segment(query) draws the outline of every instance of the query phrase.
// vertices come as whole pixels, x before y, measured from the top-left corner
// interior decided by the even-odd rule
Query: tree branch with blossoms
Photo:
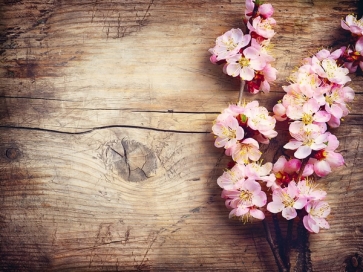
[[[263,4],[259,1],[246,0],[245,18],[244,23],[247,27],[246,33],[237,28],[231,29],[216,39],[216,45],[209,50],[211,63],[223,65],[223,73],[240,79],[241,85],[237,104],[231,104],[218,115],[212,127],[216,147],[225,149],[225,154],[231,157],[232,161],[224,172],[217,180],[217,184],[223,189],[221,195],[230,211],[229,218],[238,218],[244,222],[256,219],[263,220],[267,240],[280,271],[290,271],[290,252],[294,218],[299,219],[297,230],[300,237],[299,254],[296,271],[307,271],[312,269],[308,244],[308,233],[317,233],[322,229],[329,229],[329,224],[326,219],[330,213],[331,208],[325,200],[327,193],[318,187],[318,180],[344,164],[343,156],[336,151],[339,146],[339,140],[328,129],[340,127],[340,122],[349,112],[348,103],[354,99],[354,90],[346,85],[351,79],[348,74],[363,70],[363,19],[358,20],[354,15],[348,15],[341,23],[342,28],[352,33],[354,43],[340,48],[334,51],[323,49],[312,56],[304,59],[301,66],[289,76],[289,85],[281,87],[286,93],[274,107],[272,114],[256,100],[249,102],[242,101],[242,95],[246,85],[248,92],[255,94],[261,91],[267,94],[270,90],[270,83],[276,80],[277,71],[271,64],[274,60],[269,50],[271,39],[275,33],[274,28],[276,21],[272,17],[274,10],[271,4]],[[287,155],[280,156],[275,163],[262,163],[261,157],[260,144],[269,144],[270,139],[277,137],[275,126],[277,121],[288,122],[290,139],[283,147]],[[268,223],[265,219],[265,212],[271,212],[274,224],[277,244],[272,238]],[[289,221],[286,236],[282,235],[277,214]]]

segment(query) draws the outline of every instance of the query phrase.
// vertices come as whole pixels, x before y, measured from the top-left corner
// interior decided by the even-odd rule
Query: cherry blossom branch
[[[266,237],[280,271],[290,271],[290,255],[294,218],[300,213],[300,218],[298,226],[299,252],[297,271],[312,271],[311,265],[308,232],[317,233],[322,229],[330,229],[326,219],[330,212],[330,205],[324,201],[326,192],[315,187],[316,177],[324,177],[336,168],[345,164],[341,154],[335,152],[339,145],[339,140],[327,129],[339,127],[341,119],[349,113],[348,103],[354,99],[354,90],[344,85],[351,80],[347,73],[363,70],[363,19],[357,20],[353,15],[349,15],[341,23],[342,28],[351,31],[356,42],[354,46],[349,45],[332,52],[324,49],[312,56],[304,59],[301,67],[290,75],[290,86],[282,86],[286,94],[273,108],[274,116],[270,116],[266,108],[259,106],[258,101],[242,103],[245,86],[250,93],[269,92],[270,82],[275,81],[277,70],[270,65],[274,58],[268,54],[268,46],[275,33],[273,28],[277,22],[272,18],[273,9],[271,4],[261,4],[260,1],[246,0],[245,21],[246,29],[245,33],[240,29],[232,29],[216,39],[216,46],[210,49],[212,63],[224,65],[223,72],[240,80],[240,90],[237,104],[231,105],[217,117],[212,128],[215,138],[215,147],[224,148],[226,156],[231,156],[232,161],[217,182],[222,189],[222,197],[230,210],[229,217],[237,217],[246,223],[252,217],[263,221]],[[290,141],[283,148],[295,151],[293,157],[281,156],[274,164],[270,163],[262,164],[259,144],[268,144],[269,140],[277,136],[275,129],[276,120],[289,122]],[[275,229],[277,244],[273,241],[263,210],[267,203],[267,211],[271,212]],[[277,214],[281,212],[288,223],[286,238],[282,235]],[[272,200],[268,203],[267,193],[272,192]],[[264,191],[265,186],[270,189]]]

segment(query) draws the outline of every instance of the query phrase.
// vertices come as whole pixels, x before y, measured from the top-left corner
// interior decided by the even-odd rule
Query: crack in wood
[[[210,131],[193,131],[171,130],[161,129],[149,127],[134,126],[126,125],[111,125],[107,126],[95,127],[91,129],[77,132],[61,131],[59,130],[47,129],[36,127],[24,127],[20,126],[2,125],[0,128],[7,129],[29,130],[31,130],[43,132],[55,133],[73,135],[82,135],[91,133],[98,130],[108,129],[115,128],[124,128],[135,129],[150,130],[154,131],[170,133],[187,134],[209,134],[212,132]]]
[[[120,141],[114,141],[106,144],[106,150],[103,154],[103,159],[108,169],[110,169],[114,171],[125,180],[133,182],[137,182],[145,180],[155,175],[158,167],[157,157],[151,149],[145,145],[136,141],[130,140],[124,138]]]

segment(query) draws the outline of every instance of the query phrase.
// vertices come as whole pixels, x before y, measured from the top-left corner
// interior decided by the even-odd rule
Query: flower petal
[[[286,207],[282,212],[282,216],[288,220],[290,220],[296,217],[297,215],[297,214],[296,210],[292,207]]]
[[[295,157],[299,159],[303,159],[307,157],[311,154],[312,149],[308,146],[300,146],[294,154]]]

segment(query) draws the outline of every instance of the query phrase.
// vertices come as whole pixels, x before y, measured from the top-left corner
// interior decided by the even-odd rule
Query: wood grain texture
[[[143,1],[66,1],[58,0],[44,1],[0,0],[0,255],[0,270],[5,271],[231,271],[276,271],[276,266],[265,238],[262,223],[244,224],[229,219],[216,182],[227,162],[221,151],[213,147],[212,121],[227,104],[237,100],[238,82],[222,74],[221,67],[210,64],[208,49],[214,45],[215,38],[231,28],[240,26],[245,1]],[[347,164],[320,182],[327,191],[332,212],[329,218],[331,229],[309,237],[314,271],[340,271],[346,258],[357,253],[363,254],[363,215],[362,192],[363,166],[362,77],[354,77],[350,85],[357,91],[356,99],[351,105],[352,112],[334,132],[341,141],[340,149]],[[345,43],[350,36],[340,26],[340,18],[356,11],[357,1],[280,0],[272,1],[278,26],[273,42],[279,76],[270,94],[246,95],[247,100],[257,99],[269,109],[282,97],[286,78],[303,58],[323,47],[334,48]],[[279,140],[273,140],[266,149],[266,160],[275,157],[288,133],[281,127]]]

